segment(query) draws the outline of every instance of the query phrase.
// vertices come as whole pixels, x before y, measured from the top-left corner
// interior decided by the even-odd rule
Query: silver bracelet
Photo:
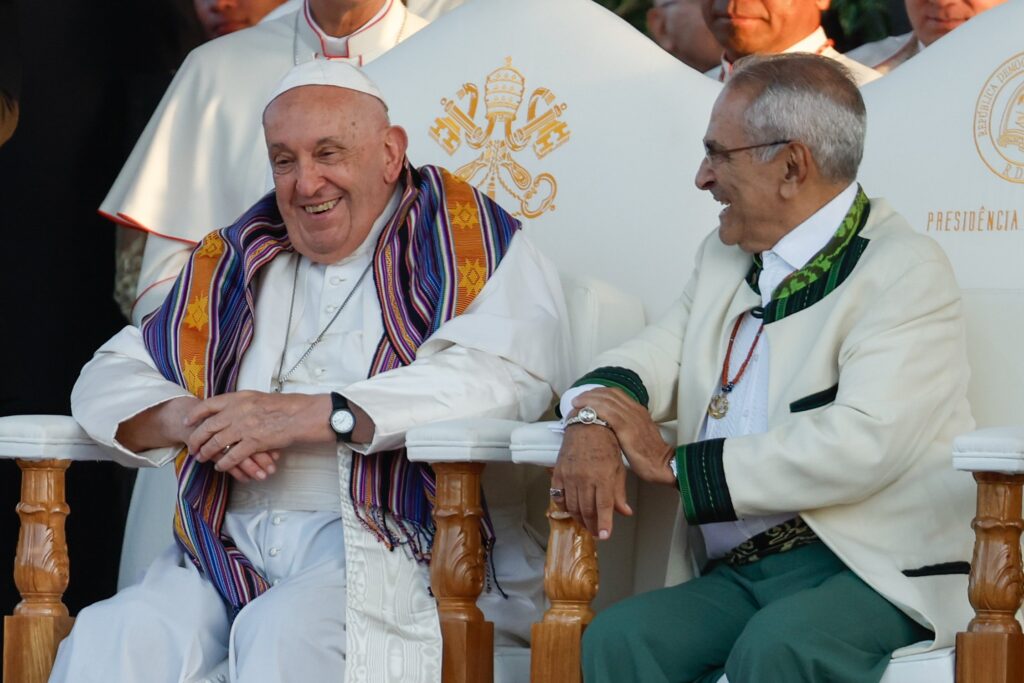
[[[574,424],[597,425],[605,427],[609,426],[607,422],[598,417],[596,410],[589,406],[585,406],[578,411],[576,415],[566,420],[563,426],[567,427]]]

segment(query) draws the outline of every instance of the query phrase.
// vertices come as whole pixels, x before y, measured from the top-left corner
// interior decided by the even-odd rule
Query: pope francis
[[[413,168],[405,158],[406,133],[389,122],[380,92],[357,68],[340,61],[315,59],[292,69],[273,94],[262,118],[275,188],[231,226],[207,235],[195,248],[165,302],[138,327],[127,327],[107,343],[84,369],[72,395],[73,414],[90,435],[126,464],[175,462],[178,484],[174,542],[138,583],[83,611],[58,654],[51,681],[246,681],[440,681],[441,642],[426,564],[431,549],[433,476],[430,467],[408,461],[401,447],[408,428],[435,420],[474,416],[534,419],[547,407],[566,370],[564,311],[557,275],[519,229],[519,223],[483,194],[437,167]]]

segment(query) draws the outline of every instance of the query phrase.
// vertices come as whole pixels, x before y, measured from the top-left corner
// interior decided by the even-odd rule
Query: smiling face
[[[714,105],[704,142],[712,151],[701,163],[695,180],[698,187],[711,193],[715,200],[725,205],[719,216],[719,238],[726,245],[736,245],[750,253],[757,253],[771,248],[789,229],[780,219],[784,212],[779,191],[779,180],[785,173],[785,161],[781,153],[767,163],[755,156],[752,150],[734,152],[727,154],[714,154],[714,150],[723,150],[768,142],[763,140],[751,140],[745,130],[743,115],[751,100],[750,95],[735,88],[724,90]]]
[[[727,58],[731,61],[750,54],[769,54],[780,53],[808,36],[819,27],[821,12],[828,8],[830,0],[701,0],[704,19],[712,33],[725,50]]]
[[[376,219],[387,205],[402,169],[408,139],[401,128],[389,125],[383,104],[371,95],[332,86],[302,86],[287,91],[273,100],[264,113],[265,136],[273,172],[277,202],[292,242],[299,253],[318,263],[334,263],[353,253],[367,237]]]
[[[907,14],[916,36],[924,45],[928,45],[976,15],[1002,3],[1006,0],[906,0]]]
[[[269,12],[284,2],[284,0],[194,0],[194,7],[207,39],[211,39],[255,25]]]

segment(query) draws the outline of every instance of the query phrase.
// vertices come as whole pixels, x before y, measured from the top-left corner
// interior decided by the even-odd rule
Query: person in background
[[[828,9],[831,0],[701,0],[705,22],[723,49],[720,65],[705,73],[711,77],[725,82],[731,73],[735,61],[747,55],[804,52],[818,54],[838,61],[850,71],[859,86],[879,77],[877,72],[836,51],[821,24],[822,12]]]
[[[883,75],[888,73],[916,55],[926,47],[980,13],[1002,4],[1007,0],[906,0],[905,7],[913,31],[897,36],[893,36],[861,46],[847,53],[849,57],[870,66]]]
[[[160,49],[153,50],[154,57],[165,63],[165,68],[145,74],[145,78],[135,79],[129,85],[133,95],[128,99],[130,108],[126,136],[130,137],[125,156],[130,152],[182,61],[190,50],[203,42],[254,25],[282,4],[283,0],[165,0],[150,8],[165,22],[176,28],[165,36]],[[116,229],[114,298],[126,319],[131,319],[147,233],[118,224]],[[172,40],[170,36],[178,36],[178,40]]]
[[[17,10],[15,0],[0,0],[0,146],[10,139],[16,129],[19,116],[18,94],[20,89],[21,71],[19,48]]]
[[[194,0],[195,11],[198,19],[203,28],[206,39],[210,40],[255,25],[274,9],[282,4],[286,0]]]
[[[646,17],[648,29],[655,42],[682,62],[699,71],[705,72],[720,64],[722,49],[704,21],[699,0],[654,0],[653,6],[648,9]]]

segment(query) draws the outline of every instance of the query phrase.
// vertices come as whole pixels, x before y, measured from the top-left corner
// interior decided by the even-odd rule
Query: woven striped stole
[[[772,298],[763,311],[764,324],[773,323],[798,312],[818,302],[842,284],[852,271],[868,244],[868,240],[859,236],[870,214],[870,202],[860,186],[848,212],[827,244],[813,256],[808,263],[782,280],[772,294]],[[760,295],[759,278],[762,268],[761,255],[756,254],[745,278],[751,289]]]
[[[520,224],[484,194],[440,168],[427,166],[417,170],[405,163],[403,193],[397,211],[381,233],[373,256],[373,273],[385,331],[371,363],[370,376],[412,363],[420,344],[449,319],[464,312],[502,260]],[[194,251],[163,305],[144,320],[141,331],[147,348],[161,374],[201,399],[235,390],[240,362],[253,338],[256,276],[278,254],[294,251],[272,193],[263,198],[231,226],[209,234]],[[182,450],[175,459],[179,487],[173,528],[179,544],[220,593],[233,616],[268,587],[268,583],[222,530],[231,478]],[[404,449],[366,456],[354,453],[349,491],[359,519],[390,549],[404,544],[418,561],[428,561],[434,532],[431,514],[435,485],[430,466],[407,461]],[[481,530],[488,548],[494,537],[487,522]]]

